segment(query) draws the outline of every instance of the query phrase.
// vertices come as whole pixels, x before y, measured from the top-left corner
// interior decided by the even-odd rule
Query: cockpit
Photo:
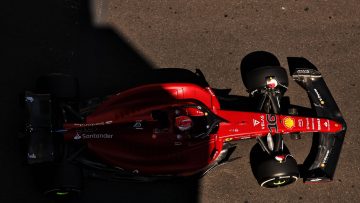
[[[205,137],[209,135],[217,126],[220,121],[220,119],[207,109],[199,105],[186,105],[182,106],[178,106],[170,107],[166,109],[153,111],[152,114],[153,119],[158,121],[159,128],[161,129],[168,128],[170,132],[171,132],[177,135],[186,136],[193,138],[201,137]]]

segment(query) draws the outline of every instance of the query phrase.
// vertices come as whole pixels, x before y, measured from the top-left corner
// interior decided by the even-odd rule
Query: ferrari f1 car
[[[62,74],[53,74],[40,78],[37,92],[25,92],[25,101],[27,111],[26,134],[29,139],[27,159],[31,165],[52,164],[53,168],[51,172],[53,179],[46,190],[48,194],[64,195],[81,191],[82,172],[91,171],[88,175],[110,179],[120,179],[144,181],[169,178],[201,176],[218,165],[227,161],[239,141],[246,139],[257,139],[257,144],[251,154],[251,164],[255,178],[262,187],[276,187],[288,185],[301,178],[307,183],[329,182],[333,178],[346,130],[345,122],[319,71],[312,67],[303,66],[295,68],[291,73],[292,78],[305,89],[311,101],[314,116],[302,115],[302,111],[295,108],[284,109],[281,101],[288,86],[287,70],[279,66],[263,66],[247,70],[243,74],[243,81],[256,108],[250,111],[228,110],[222,109],[216,91],[208,86],[189,83],[161,83],[141,85],[107,97],[79,101],[77,81],[74,77]],[[289,152],[283,141],[283,136],[290,136],[296,139],[300,138],[300,133],[314,133],[313,145],[305,164],[299,165]],[[197,69],[196,76],[204,80],[203,74]]]

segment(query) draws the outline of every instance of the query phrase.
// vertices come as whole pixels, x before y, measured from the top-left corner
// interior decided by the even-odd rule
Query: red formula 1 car
[[[92,176],[113,179],[147,180],[202,175],[219,164],[227,161],[238,142],[244,139],[256,139],[257,143],[250,155],[254,176],[262,187],[274,187],[283,186],[294,182],[301,177],[306,182],[326,182],[332,180],[339,156],[346,129],[346,124],[320,73],[316,69],[309,67],[297,67],[291,74],[293,79],[306,90],[311,101],[315,116],[302,116],[302,111],[292,108],[284,110],[281,102],[288,85],[287,73],[284,68],[277,66],[264,66],[245,71],[243,75],[245,86],[249,91],[252,104],[256,104],[256,109],[249,111],[224,110],[212,88],[188,83],[163,83],[142,85],[102,99],[92,99],[80,102],[76,97],[76,79],[67,75],[53,74],[40,79],[40,93],[26,92],[25,101],[29,113],[25,131],[29,138],[28,159],[29,164],[53,163],[56,169],[52,174],[55,178],[46,191],[51,194],[62,195],[80,191],[82,172],[91,171]],[[314,132],[314,143],[307,161],[300,167],[284,145],[283,136],[290,136],[298,140],[300,133]],[[203,78],[202,72],[197,71],[198,78]]]

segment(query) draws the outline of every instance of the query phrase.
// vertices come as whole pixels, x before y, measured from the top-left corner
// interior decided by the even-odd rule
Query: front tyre
[[[287,73],[285,69],[279,66],[264,66],[262,67],[258,67],[254,69],[248,70],[243,72],[243,82],[246,88],[250,91],[256,90],[257,89],[261,89],[267,86],[267,78],[273,78],[277,81],[279,85],[285,88],[285,91],[288,84],[288,80]]]
[[[267,179],[263,180],[265,181],[259,182],[259,183],[261,187],[269,188],[273,188],[278,187],[285,186],[295,182],[298,178],[299,177],[293,176],[288,176],[284,177],[275,177]]]
[[[295,182],[298,178],[299,177],[299,173],[295,159],[291,156],[289,156],[282,162],[280,162],[271,157],[258,165],[256,171],[256,177],[261,187],[271,188],[285,186]]]
[[[250,156],[251,166],[255,177],[257,180],[260,186],[268,188],[280,187],[288,185],[295,182],[300,176],[296,160],[288,153],[284,153],[282,160],[276,159],[277,156],[271,156],[262,150],[259,144],[258,144],[253,147]]]

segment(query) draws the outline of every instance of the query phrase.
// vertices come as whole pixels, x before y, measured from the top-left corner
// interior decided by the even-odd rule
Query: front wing
[[[290,62],[295,61],[289,59],[289,65],[293,79],[306,90],[311,101],[313,110],[315,109],[317,116],[320,117],[331,119],[338,122],[343,126],[342,130],[336,133],[314,133],[312,148],[302,167],[302,175],[305,183],[309,183],[324,182],[332,180],[334,175],[344,139],[346,130],[346,124],[339,109],[328,88],[320,72],[310,62],[303,58],[296,58],[297,61],[304,61],[307,63],[295,64]]]

